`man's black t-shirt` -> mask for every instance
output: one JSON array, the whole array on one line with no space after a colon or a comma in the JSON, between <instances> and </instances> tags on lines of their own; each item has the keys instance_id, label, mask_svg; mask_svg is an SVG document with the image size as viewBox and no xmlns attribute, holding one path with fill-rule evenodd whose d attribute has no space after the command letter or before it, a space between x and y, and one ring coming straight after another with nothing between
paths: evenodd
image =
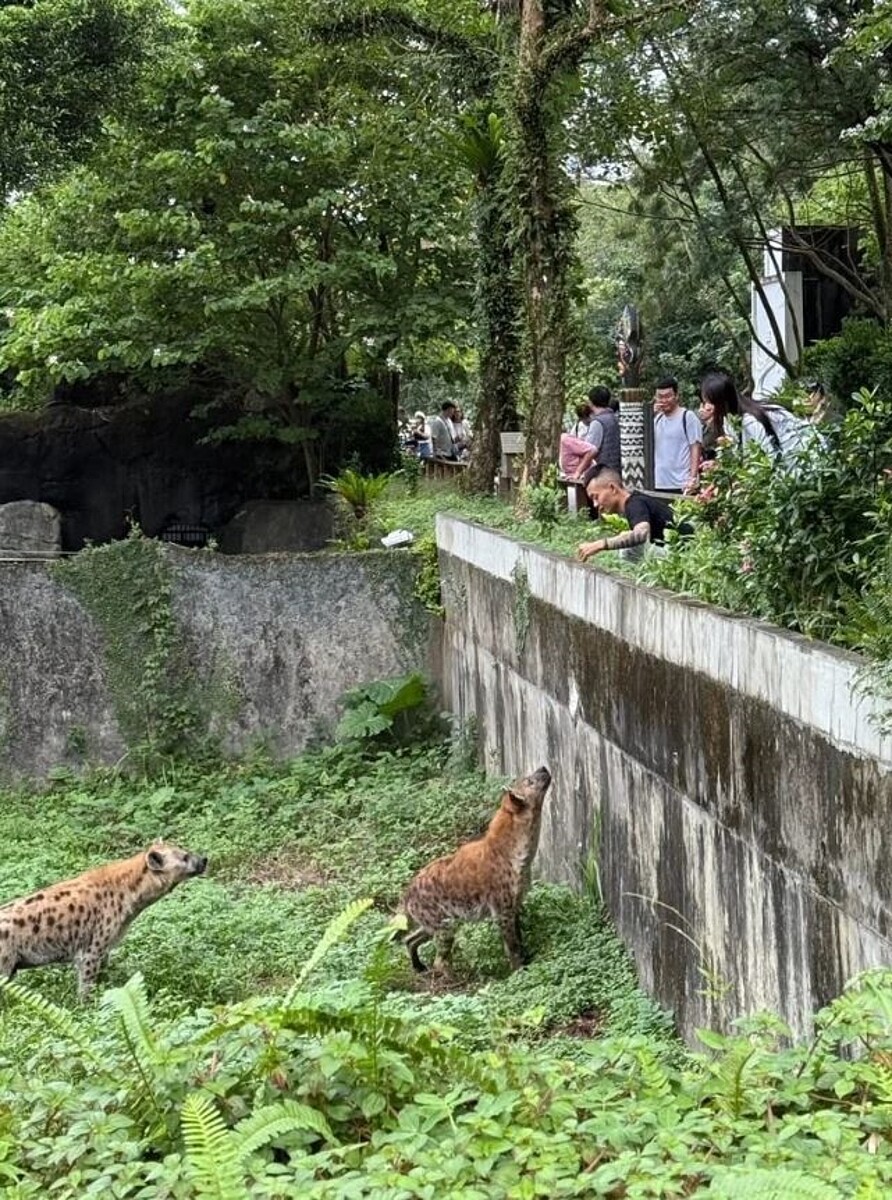
<instances>
[{"instance_id":1,"label":"man's black t-shirt","mask_svg":"<svg viewBox=\"0 0 892 1200\"><path fill-rule=\"evenodd\" d=\"M650 527L650 542L663 543L666 526L674 526L674 516L671 506L664 500L637 492L632 492L626 504L624 515L631 529L640 523L647 521Z\"/></svg>"}]
</instances>

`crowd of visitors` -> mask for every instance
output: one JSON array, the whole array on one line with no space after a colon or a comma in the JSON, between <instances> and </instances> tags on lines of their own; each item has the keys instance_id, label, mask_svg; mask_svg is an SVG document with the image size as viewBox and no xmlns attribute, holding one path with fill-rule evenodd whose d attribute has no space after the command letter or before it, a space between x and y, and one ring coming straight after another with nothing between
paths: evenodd
<instances>
[{"instance_id":1,"label":"crowd of visitors","mask_svg":"<svg viewBox=\"0 0 892 1200\"><path fill-rule=\"evenodd\" d=\"M726 444L757 444L782 468L796 473L802 468L805 453L822 438L817 426L829 418L829 404L820 383L809 384L808 418L800 418L778 404L758 402L738 392L730 375L715 369L701 379L699 413L682 406L677 379L670 376L659 379L654 390L653 453L655 491L670 496L692 495L700 491L702 474ZM560 465L566 481L583 484L592 514L622 514L630 528L617 536L581 544L578 552L583 561L602 551L635 547L647 542L662 543L666 529L674 525L671 503L660 497L623 487L619 423L607 388L599 387L591 390L588 401L577 410L577 422L572 431L561 436Z\"/></svg>"},{"instance_id":2,"label":"crowd of visitors","mask_svg":"<svg viewBox=\"0 0 892 1200\"><path fill-rule=\"evenodd\" d=\"M578 553L583 560L601 552L663 542L666 529L674 525L671 496L692 495L700 490L702 475L726 444L758 444L785 470L799 471L804 452L822 437L817 427L831 418L828 398L820 383L808 384L807 417L802 419L776 403L758 402L738 391L730 375L715 369L701 378L698 412L682 405L677 378L668 375L657 380L653 396L653 443L654 489L660 496L629 489L623 485L619 404L605 385L594 386L575 411L575 422L560 438L559 463L564 482L582 486L592 514L622 514L630 527L621 534L581 544ZM418 411L401 425L400 438L403 449L421 458L460 463L469 457L473 434L459 406L447 399L434 416Z\"/></svg>"},{"instance_id":3,"label":"crowd of visitors","mask_svg":"<svg viewBox=\"0 0 892 1200\"><path fill-rule=\"evenodd\" d=\"M422 459L437 459L443 461L462 462L468 459L473 438L471 428L464 416L462 409L452 401L443 401L439 413L429 417L421 410L417 411L411 421L403 421L400 430L400 443L403 450Z\"/></svg>"}]
</instances>

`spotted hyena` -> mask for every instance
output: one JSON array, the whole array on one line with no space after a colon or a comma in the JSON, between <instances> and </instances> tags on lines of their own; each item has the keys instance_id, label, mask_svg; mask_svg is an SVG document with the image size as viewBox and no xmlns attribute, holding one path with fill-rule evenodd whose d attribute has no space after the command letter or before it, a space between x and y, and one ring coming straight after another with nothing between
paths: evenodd
<instances>
[{"instance_id":1,"label":"spotted hyena","mask_svg":"<svg viewBox=\"0 0 892 1200\"><path fill-rule=\"evenodd\" d=\"M492 919L498 923L513 970L522 966L524 959L519 926L520 905L530 883L530 868L538 846L543 802L552 777L544 766L532 774L511 784L503 793L500 806L482 837L461 846L456 852L426 865L409 883L398 909L408 917L412 926L405 940L413 967L420 972L426 969L417 952L420 946L438 934L439 957L448 962L454 936L454 926L458 921Z\"/></svg>"},{"instance_id":2,"label":"spotted hyena","mask_svg":"<svg viewBox=\"0 0 892 1200\"><path fill-rule=\"evenodd\" d=\"M179 883L205 871L207 858L160 841L130 858L107 864L0 907L0 978L12 978L19 969L71 961L77 971L79 996L84 997L93 986L109 950L122 938L132 920L144 909L171 891Z\"/></svg>"}]
</instances>

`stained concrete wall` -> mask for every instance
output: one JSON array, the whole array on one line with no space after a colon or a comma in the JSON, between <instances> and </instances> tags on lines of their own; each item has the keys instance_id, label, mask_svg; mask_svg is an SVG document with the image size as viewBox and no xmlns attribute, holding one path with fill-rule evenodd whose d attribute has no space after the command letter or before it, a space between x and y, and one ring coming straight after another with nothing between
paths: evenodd
<instances>
[{"instance_id":1,"label":"stained concrete wall","mask_svg":"<svg viewBox=\"0 0 892 1200\"><path fill-rule=\"evenodd\" d=\"M183 660L196 694L221 699L211 727L227 751L239 753L262 739L279 756L297 753L315 736L330 730L338 714L338 697L349 687L428 666L430 632L428 616L412 595L416 568L412 558L400 550L353 554L284 554L236 558L168 547L166 551L174 573L172 607ZM46 563L3 563L0 574L0 779L41 778L55 767L117 762L126 752L109 677L104 632Z\"/></svg>"},{"instance_id":2,"label":"stained concrete wall","mask_svg":"<svg viewBox=\"0 0 892 1200\"><path fill-rule=\"evenodd\" d=\"M723 1026L735 1015L767 1009L780 1013L799 1035L809 1030L812 1012L838 994L846 980L863 967L892 963L892 742L871 724L871 703L852 694L857 658L763 624L739 618L568 560L454 518L440 517L438 533L446 610L443 683L446 701L457 714L477 717L487 768L512 775L547 762L556 778L544 818L538 868L545 877L580 884L587 856L597 854L602 891L647 989L675 1013L683 1035L692 1040L697 1026Z\"/></svg>"}]
</instances>

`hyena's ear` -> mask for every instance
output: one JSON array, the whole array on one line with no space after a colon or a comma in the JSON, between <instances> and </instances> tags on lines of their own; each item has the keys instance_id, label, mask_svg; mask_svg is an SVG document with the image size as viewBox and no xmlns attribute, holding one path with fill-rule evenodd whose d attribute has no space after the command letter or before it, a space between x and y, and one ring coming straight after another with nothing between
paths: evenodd
<instances>
[{"instance_id":1,"label":"hyena's ear","mask_svg":"<svg viewBox=\"0 0 892 1200\"><path fill-rule=\"evenodd\" d=\"M146 863L149 869L154 872L161 872L164 868L164 858L163 853L155 849L150 849L146 855Z\"/></svg>"},{"instance_id":2,"label":"hyena's ear","mask_svg":"<svg viewBox=\"0 0 892 1200\"><path fill-rule=\"evenodd\" d=\"M506 788L503 797L503 802L517 812L523 811L527 806L527 800L521 795L509 788Z\"/></svg>"}]
</instances>

